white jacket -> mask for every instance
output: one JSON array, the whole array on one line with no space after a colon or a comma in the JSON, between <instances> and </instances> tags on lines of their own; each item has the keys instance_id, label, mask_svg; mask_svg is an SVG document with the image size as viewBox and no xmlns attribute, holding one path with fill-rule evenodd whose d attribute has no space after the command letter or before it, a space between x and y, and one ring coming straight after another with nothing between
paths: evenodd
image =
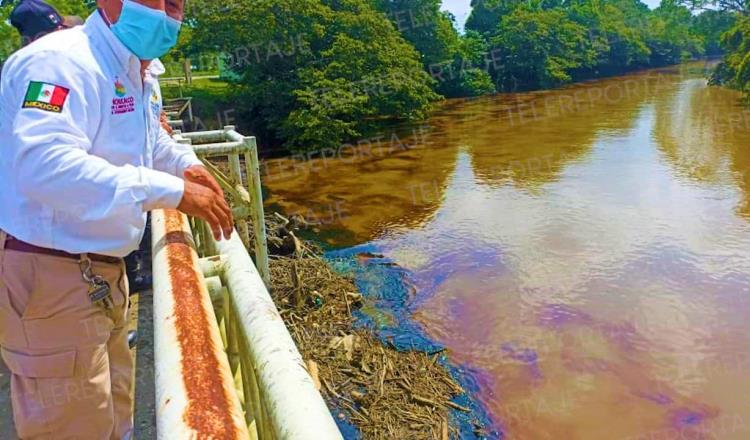
<instances>
[{"instance_id":1,"label":"white jacket","mask_svg":"<svg viewBox=\"0 0 750 440\"><path fill-rule=\"evenodd\" d=\"M185 167L201 163L190 148L174 142L162 128L159 121L162 103L156 76L163 72L163 66L155 59L142 81L140 73L140 61L114 36L98 11L88 18L85 25L47 35L14 54L4 65L0 85L0 228L19 239L40 246L75 253L87 252L123 257L137 248L144 230L147 211L159 208L175 208L182 198L184 183L181 177Z\"/></svg>"}]
</instances>

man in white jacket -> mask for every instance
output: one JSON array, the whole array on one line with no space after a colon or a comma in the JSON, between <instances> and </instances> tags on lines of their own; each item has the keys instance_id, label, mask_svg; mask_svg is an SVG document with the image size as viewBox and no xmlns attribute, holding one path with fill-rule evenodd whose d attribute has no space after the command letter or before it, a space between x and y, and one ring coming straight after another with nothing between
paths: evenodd
<instances>
[{"instance_id":1,"label":"man in white jacket","mask_svg":"<svg viewBox=\"0 0 750 440\"><path fill-rule=\"evenodd\" d=\"M19 437L26 439L120 439L132 436L132 364L127 343L128 292L122 257L136 249L143 233L147 211L171 207L209 222L217 240L232 233L232 216L218 185L189 148L175 144L160 125L161 97L150 63L175 45L183 13L183 0L98 0L99 9L82 26L48 35L14 54L5 64L0 85L0 224L0 342L2 357L12 373L11 390L14 418Z\"/></svg>"}]
</instances>

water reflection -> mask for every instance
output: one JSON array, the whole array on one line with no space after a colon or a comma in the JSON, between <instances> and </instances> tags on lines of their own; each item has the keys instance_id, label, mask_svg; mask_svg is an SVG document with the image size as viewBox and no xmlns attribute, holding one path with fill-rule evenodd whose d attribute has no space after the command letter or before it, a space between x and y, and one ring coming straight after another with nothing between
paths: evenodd
<instances>
[{"instance_id":1,"label":"water reflection","mask_svg":"<svg viewBox=\"0 0 750 440\"><path fill-rule=\"evenodd\" d=\"M750 109L741 105L736 92L718 87L706 87L703 79L691 79L680 84L680 91L671 98L659 101L656 121L654 125L654 134L661 150L679 174L703 184L713 184L731 187L735 182L742 190L737 208L739 213L746 217L750 214L750 151L747 147L750 143Z\"/></svg>"},{"instance_id":2,"label":"water reflection","mask_svg":"<svg viewBox=\"0 0 750 440\"><path fill-rule=\"evenodd\" d=\"M747 223L750 158L746 150L750 134L734 92L707 87L704 80L674 69L579 85L566 90L447 103L445 110L429 121L430 135L421 145L386 156L345 163L339 159L308 175L269 184L273 202L291 209L345 199L352 215L322 228L351 234L333 244L371 243L409 272L416 292L409 309L431 337L449 347L452 360L469 366L481 388L478 396L510 439L553 439L750 438L750 336L747 321L750 306L750 227Z\"/></svg>"},{"instance_id":3,"label":"water reflection","mask_svg":"<svg viewBox=\"0 0 750 440\"><path fill-rule=\"evenodd\" d=\"M320 224L320 237L332 245L347 246L367 241L386 232L395 225L407 228L420 226L438 209L445 182L455 165L457 145L443 142L443 133L427 125L411 129L404 128L387 131L336 150L316 152L311 157L298 157L267 161L263 168L263 180L268 192L266 202L272 206L277 206L290 215L300 214L313 223Z\"/></svg>"}]
</instances>

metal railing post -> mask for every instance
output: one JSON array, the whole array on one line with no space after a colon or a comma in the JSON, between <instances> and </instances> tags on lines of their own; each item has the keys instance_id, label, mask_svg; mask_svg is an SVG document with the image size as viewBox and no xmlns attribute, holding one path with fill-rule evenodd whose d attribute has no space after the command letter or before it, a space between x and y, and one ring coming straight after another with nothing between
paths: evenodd
<instances>
[{"instance_id":1,"label":"metal railing post","mask_svg":"<svg viewBox=\"0 0 750 440\"><path fill-rule=\"evenodd\" d=\"M245 410L253 412L253 416L260 438L304 440L342 439L341 435L326 405L308 373L305 363L247 251L237 235L228 240L215 242L217 250L224 258L222 283L228 289L231 300L229 310L225 309L225 314L231 314L230 325L225 326L228 340L234 339L232 351L239 349L239 367L242 373L242 386L240 390L244 395ZM259 393L259 401L254 397L256 385ZM214 241L213 236L208 236L207 240Z\"/></svg>"},{"instance_id":2,"label":"metal railing post","mask_svg":"<svg viewBox=\"0 0 750 440\"><path fill-rule=\"evenodd\" d=\"M342 435L308 371L305 363L268 291L270 276L264 209L256 138L239 135L231 125L222 130L188 133L175 131L173 137L177 142L190 145L216 179L230 200L238 228L230 239L216 242L205 221L188 218L174 210L156 210L153 216L154 308L157 396L157 437L175 439L210 438L280 440L342 440ZM216 156L228 157L228 170L207 160ZM253 247L255 262L250 258L249 220L253 223ZM189 99L187 109L192 120L192 110Z\"/></svg>"},{"instance_id":3,"label":"metal railing post","mask_svg":"<svg viewBox=\"0 0 750 440\"><path fill-rule=\"evenodd\" d=\"M230 154L228 160L229 164L230 176L236 186L244 190L239 154ZM250 239L248 222L244 219L238 219L239 228L240 230L241 238L246 247L250 248Z\"/></svg>"},{"instance_id":4,"label":"metal railing post","mask_svg":"<svg viewBox=\"0 0 750 440\"><path fill-rule=\"evenodd\" d=\"M251 212L254 230L255 244L256 265L258 266L261 277L267 286L270 286L270 273L268 257L265 220L259 164L256 139L253 137L245 137L244 140L249 149L245 153L245 163L248 182L248 191L250 195L253 208Z\"/></svg>"},{"instance_id":5,"label":"metal railing post","mask_svg":"<svg viewBox=\"0 0 750 440\"><path fill-rule=\"evenodd\" d=\"M216 241L201 220L190 223L185 215L173 210L153 212L154 310L157 395L157 437L180 440L192 438L211 438L289 440L340 440L342 436L307 370L306 365L245 246L236 232L229 240ZM195 248L196 243L202 243L204 258L199 258ZM202 402L209 401L222 403L218 406L203 407Z\"/></svg>"}]
</instances>

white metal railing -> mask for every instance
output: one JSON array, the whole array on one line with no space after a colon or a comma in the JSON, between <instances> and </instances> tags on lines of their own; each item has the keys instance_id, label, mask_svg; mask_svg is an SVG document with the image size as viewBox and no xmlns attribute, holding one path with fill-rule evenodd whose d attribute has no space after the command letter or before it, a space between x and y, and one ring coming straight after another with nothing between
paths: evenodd
<instances>
[{"instance_id":1,"label":"white metal railing","mask_svg":"<svg viewBox=\"0 0 750 440\"><path fill-rule=\"evenodd\" d=\"M220 438L235 439L251 438L248 429L223 345L206 284L198 264L198 258L187 218L175 210L163 211L152 212L154 308L153 306L155 366L157 436L161 439Z\"/></svg>"},{"instance_id":2,"label":"white metal railing","mask_svg":"<svg viewBox=\"0 0 750 440\"><path fill-rule=\"evenodd\" d=\"M330 413L307 370L301 356L244 245L236 233L228 240L216 242L208 227L201 221L193 220L193 228L185 215L168 209L152 213L156 382L157 398L157 430L159 439L210 438L324 440L342 438Z\"/></svg>"},{"instance_id":3,"label":"white metal railing","mask_svg":"<svg viewBox=\"0 0 750 440\"><path fill-rule=\"evenodd\" d=\"M175 133L174 138L179 142L191 145L229 197L238 228L230 239L217 242L205 222L187 217L175 210L157 211L152 214L155 347L158 438L200 438L325 440L342 438L328 409L307 370L304 362L267 289L270 284L264 215L256 142L254 137L241 136L231 125L221 130L193 133ZM207 159L219 156L227 157L227 172ZM247 252L251 245L255 252L255 264ZM252 223L254 240L250 241L250 223ZM242 171L241 155L245 163L244 176Z\"/></svg>"},{"instance_id":4,"label":"white metal railing","mask_svg":"<svg viewBox=\"0 0 750 440\"><path fill-rule=\"evenodd\" d=\"M192 106L192 97L180 97L182 98L168 99L164 100L164 104L163 108L167 118L175 121L179 121L181 126L183 124L183 116L187 111L187 120L190 127L193 127L194 122L194 118ZM175 129L176 127L170 121L170 125Z\"/></svg>"},{"instance_id":5,"label":"white metal railing","mask_svg":"<svg viewBox=\"0 0 750 440\"><path fill-rule=\"evenodd\" d=\"M235 220L238 225L243 243L250 249L250 223L253 227L255 260L258 270L267 287L270 285L267 244L257 145L255 137L247 137L236 132L234 126L227 126L222 130L188 133L175 132L173 138L178 142L191 145L198 156L212 173L231 200ZM228 157L228 175L206 158ZM240 156L243 155L245 166L245 175L243 176Z\"/></svg>"}]
</instances>

